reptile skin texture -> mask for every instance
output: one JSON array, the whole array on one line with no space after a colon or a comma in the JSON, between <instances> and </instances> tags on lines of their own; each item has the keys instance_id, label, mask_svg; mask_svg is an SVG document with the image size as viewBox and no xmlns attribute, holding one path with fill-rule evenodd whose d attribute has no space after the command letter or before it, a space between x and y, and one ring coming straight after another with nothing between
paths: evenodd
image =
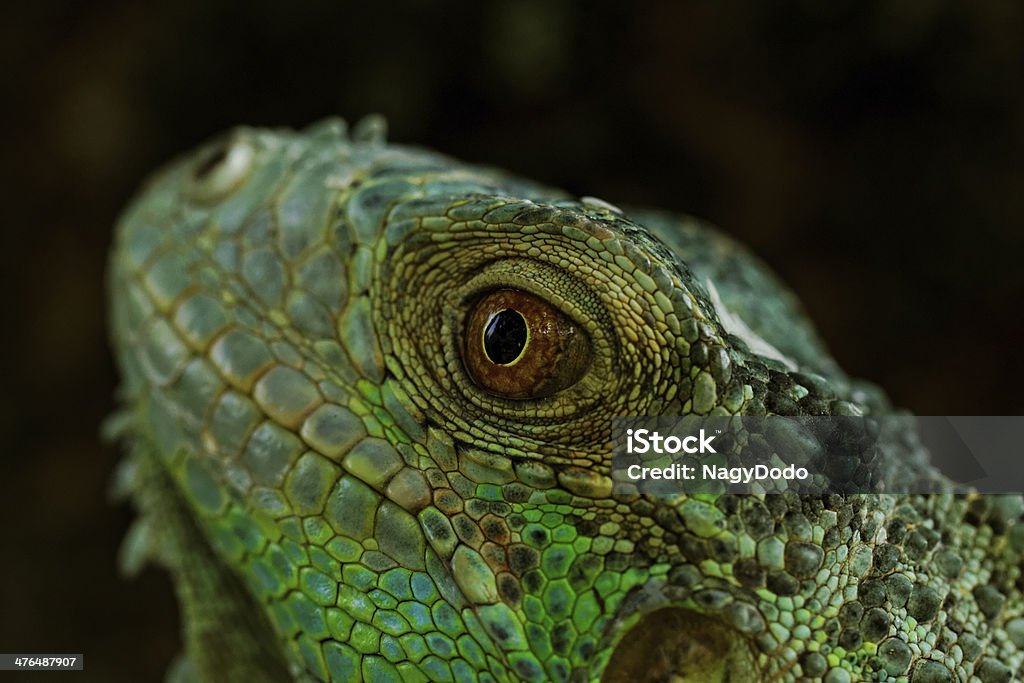
<instances>
[{"instance_id":1,"label":"reptile skin texture","mask_svg":"<svg viewBox=\"0 0 1024 683\"><path fill-rule=\"evenodd\" d=\"M121 374L120 406L109 430L126 446L116 483L139 510L120 559L129 573L151 560L169 570L178 593L185 650L167 674L172 681L818 681L1007 682L1024 672L1024 504L1020 496L952 495L616 495L611 488L611 418L621 415L876 415L894 411L879 388L845 375L827 353L793 296L745 249L695 218L648 210L622 209L428 151L386 143L381 120L369 117L351 129L335 118L301 131L240 128L173 162L153 176L121 217L110 261L111 336ZM519 301L566 332L548 338L531 328L530 361L483 368L473 312L494 298ZM885 442L884 456L922 463L927 455L913 432Z\"/></svg>"}]
</instances>

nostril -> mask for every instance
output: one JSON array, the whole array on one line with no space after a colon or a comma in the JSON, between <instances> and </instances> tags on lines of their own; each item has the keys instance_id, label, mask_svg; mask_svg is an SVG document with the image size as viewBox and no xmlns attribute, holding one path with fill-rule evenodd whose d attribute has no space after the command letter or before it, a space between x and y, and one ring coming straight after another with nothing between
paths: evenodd
<instances>
[{"instance_id":1,"label":"nostril","mask_svg":"<svg viewBox=\"0 0 1024 683\"><path fill-rule=\"evenodd\" d=\"M753 656L747 640L735 630L715 619L683 608L664 608L647 614L623 636L613 652L601 679L602 683L753 683L761 680L757 673Z\"/></svg>"},{"instance_id":2,"label":"nostril","mask_svg":"<svg viewBox=\"0 0 1024 683\"><path fill-rule=\"evenodd\" d=\"M227 159L228 153L228 149L226 145L218 148L203 161L199 165L194 172L195 179L200 181L204 179L208 176Z\"/></svg>"},{"instance_id":3,"label":"nostril","mask_svg":"<svg viewBox=\"0 0 1024 683\"><path fill-rule=\"evenodd\" d=\"M247 178L253 166L255 151L252 143L243 131L236 133L206 155L198 160L192 170L191 185L192 197L201 202L208 202L220 199L237 189Z\"/></svg>"}]
</instances>

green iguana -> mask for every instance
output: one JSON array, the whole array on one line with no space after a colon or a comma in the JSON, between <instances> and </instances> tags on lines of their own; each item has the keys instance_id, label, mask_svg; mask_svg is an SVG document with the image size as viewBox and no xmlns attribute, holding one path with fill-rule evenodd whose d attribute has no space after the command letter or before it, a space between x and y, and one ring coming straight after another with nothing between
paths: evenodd
<instances>
[{"instance_id":1,"label":"green iguana","mask_svg":"<svg viewBox=\"0 0 1024 683\"><path fill-rule=\"evenodd\" d=\"M1024 530L1022 497L966 495L616 495L610 483L610 421L618 415L873 415L893 410L879 389L844 375L827 353L792 295L746 250L694 218L647 210L625 210L424 150L385 143L381 121L370 117L349 132L341 120L328 120L301 132L241 128L172 163L153 177L120 219L109 269L113 341L122 376L121 411L112 425L129 450L117 481L141 513L121 558L130 570L151 557L171 571L181 603L185 651L169 675L179 681L877 681L1011 681L1024 670ZM920 457L922 446L909 434L886 457Z\"/></svg>"}]
</instances>

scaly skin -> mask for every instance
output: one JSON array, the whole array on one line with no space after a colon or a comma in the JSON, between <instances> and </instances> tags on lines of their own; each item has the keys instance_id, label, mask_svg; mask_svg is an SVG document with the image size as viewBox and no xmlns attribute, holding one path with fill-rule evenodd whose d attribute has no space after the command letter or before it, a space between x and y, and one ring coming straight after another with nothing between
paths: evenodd
<instances>
[{"instance_id":1,"label":"scaly skin","mask_svg":"<svg viewBox=\"0 0 1024 683\"><path fill-rule=\"evenodd\" d=\"M379 124L369 119L349 135L341 121L327 121L305 132L242 130L170 165L151 181L121 219L110 267L114 342L123 377L123 410L114 426L131 447L120 481L142 513L124 555L130 568L149 555L171 569L182 604L187 657L173 669L176 680L487 681L535 680L814 681L1009 681L1024 663L1021 498L969 496L679 496L675 499L613 496L609 481L611 417L650 414L880 414L891 410L881 391L845 377L824 350L789 293L743 249L692 219L647 211L628 212L424 151L384 144ZM467 309L481 292L499 288L526 290L563 312L586 332L594 352L582 380L546 398L510 400L481 391L461 362ZM887 440L883 456L920 464L925 456L913 433Z\"/></svg>"}]
</instances>

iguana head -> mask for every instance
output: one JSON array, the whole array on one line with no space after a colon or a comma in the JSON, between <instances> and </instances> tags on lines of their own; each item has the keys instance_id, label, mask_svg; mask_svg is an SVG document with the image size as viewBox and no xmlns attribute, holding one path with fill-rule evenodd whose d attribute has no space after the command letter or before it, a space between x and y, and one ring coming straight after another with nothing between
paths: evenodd
<instances>
[{"instance_id":1,"label":"iguana head","mask_svg":"<svg viewBox=\"0 0 1024 683\"><path fill-rule=\"evenodd\" d=\"M299 133L242 129L172 164L153 181L122 218L112 265L114 332L137 439L159 456L217 552L261 605L294 673L329 680L629 680L798 680L852 681L885 674L939 682L963 671L1009 671L1022 657L1003 625L984 631L987 655L966 662L963 645L979 611L955 606L963 591L999 575L997 591L1019 614L1019 544L1014 568L975 549L962 551L958 501L830 496L639 496L612 493L610 419L620 415L828 414L867 410L884 400L867 386L850 384L824 353L787 292L743 250L691 219L618 209L420 150L386 145L372 120L350 133L336 120ZM964 560L955 573L929 567L939 551ZM920 555L904 545L915 528L926 546ZM966 584L950 584L963 570L975 573Z\"/></svg>"}]
</instances>

